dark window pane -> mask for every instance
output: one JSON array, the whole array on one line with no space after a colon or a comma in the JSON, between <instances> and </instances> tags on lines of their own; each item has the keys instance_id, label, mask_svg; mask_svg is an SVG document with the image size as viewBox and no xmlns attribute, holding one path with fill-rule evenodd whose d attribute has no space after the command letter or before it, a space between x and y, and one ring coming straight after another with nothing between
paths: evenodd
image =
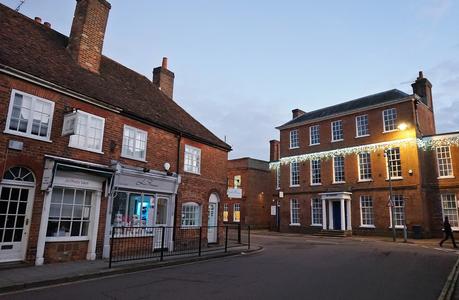
<instances>
[{"instance_id":1,"label":"dark window pane","mask_svg":"<svg viewBox=\"0 0 459 300\"><path fill-rule=\"evenodd\" d=\"M26 189L23 189L21 190L20 201L26 202L28 199L28 192L30 192Z\"/></svg>"},{"instance_id":2,"label":"dark window pane","mask_svg":"<svg viewBox=\"0 0 459 300\"><path fill-rule=\"evenodd\" d=\"M47 232L47 236L49 237L53 237L57 236L58 228L58 222L54 222L50 221L49 223L48 221Z\"/></svg>"},{"instance_id":3,"label":"dark window pane","mask_svg":"<svg viewBox=\"0 0 459 300\"><path fill-rule=\"evenodd\" d=\"M64 190L64 194L63 203L66 204L73 204L75 191L74 189L66 189Z\"/></svg>"},{"instance_id":4,"label":"dark window pane","mask_svg":"<svg viewBox=\"0 0 459 300\"><path fill-rule=\"evenodd\" d=\"M62 201L62 199L63 189L59 188L53 188L52 194L51 203L61 203Z\"/></svg>"},{"instance_id":5,"label":"dark window pane","mask_svg":"<svg viewBox=\"0 0 459 300\"><path fill-rule=\"evenodd\" d=\"M7 200L9 200L10 188L5 188L7 187L3 188L2 187L1 192L0 199Z\"/></svg>"},{"instance_id":6,"label":"dark window pane","mask_svg":"<svg viewBox=\"0 0 459 300\"><path fill-rule=\"evenodd\" d=\"M89 222L84 222L83 221L82 226L81 236L87 236L88 234Z\"/></svg>"},{"instance_id":7,"label":"dark window pane","mask_svg":"<svg viewBox=\"0 0 459 300\"><path fill-rule=\"evenodd\" d=\"M25 214L26 210L27 204L26 202L20 202L19 205L18 214Z\"/></svg>"},{"instance_id":8,"label":"dark window pane","mask_svg":"<svg viewBox=\"0 0 459 300\"><path fill-rule=\"evenodd\" d=\"M15 216L17 212L18 202L14 201L10 201L9 207L8 209L8 213L10 214L14 214Z\"/></svg>"},{"instance_id":9,"label":"dark window pane","mask_svg":"<svg viewBox=\"0 0 459 300\"><path fill-rule=\"evenodd\" d=\"M3 240L3 235L4 231L3 228L0 227L0 242L4 241Z\"/></svg>"},{"instance_id":10,"label":"dark window pane","mask_svg":"<svg viewBox=\"0 0 459 300\"><path fill-rule=\"evenodd\" d=\"M7 219L6 224L6 228L14 228L16 216L8 216Z\"/></svg>"},{"instance_id":11,"label":"dark window pane","mask_svg":"<svg viewBox=\"0 0 459 300\"><path fill-rule=\"evenodd\" d=\"M15 230L14 235L14 240L12 241L16 242L20 242L22 239L22 234L23 230L21 229L17 230Z\"/></svg>"},{"instance_id":12,"label":"dark window pane","mask_svg":"<svg viewBox=\"0 0 459 300\"><path fill-rule=\"evenodd\" d=\"M80 234L80 232L81 222L73 222L72 226L71 235L72 236L79 236Z\"/></svg>"},{"instance_id":13,"label":"dark window pane","mask_svg":"<svg viewBox=\"0 0 459 300\"><path fill-rule=\"evenodd\" d=\"M15 227L18 228L22 228L24 227L24 223L25 217L23 216L17 216L16 220L16 224Z\"/></svg>"},{"instance_id":14,"label":"dark window pane","mask_svg":"<svg viewBox=\"0 0 459 300\"><path fill-rule=\"evenodd\" d=\"M5 215L0 215L0 229L4 229L6 217Z\"/></svg>"},{"instance_id":15,"label":"dark window pane","mask_svg":"<svg viewBox=\"0 0 459 300\"><path fill-rule=\"evenodd\" d=\"M6 214L7 210L8 202L6 201L0 201L0 214Z\"/></svg>"},{"instance_id":16,"label":"dark window pane","mask_svg":"<svg viewBox=\"0 0 459 300\"><path fill-rule=\"evenodd\" d=\"M69 236L70 234L70 232L71 222L62 222L61 220L61 222L58 234L60 234L57 236Z\"/></svg>"},{"instance_id":17,"label":"dark window pane","mask_svg":"<svg viewBox=\"0 0 459 300\"><path fill-rule=\"evenodd\" d=\"M19 199L19 197L20 189L13 188L11 194L11 198L9 199L16 201L20 200Z\"/></svg>"},{"instance_id":18,"label":"dark window pane","mask_svg":"<svg viewBox=\"0 0 459 300\"><path fill-rule=\"evenodd\" d=\"M22 179L25 181L30 182L34 182L34 178L32 173L30 172Z\"/></svg>"},{"instance_id":19,"label":"dark window pane","mask_svg":"<svg viewBox=\"0 0 459 300\"><path fill-rule=\"evenodd\" d=\"M91 202L92 192L86 191L85 205L91 205Z\"/></svg>"},{"instance_id":20,"label":"dark window pane","mask_svg":"<svg viewBox=\"0 0 459 300\"><path fill-rule=\"evenodd\" d=\"M10 230L5 230L4 235L3 243L4 242L12 242L13 235L13 231L15 230L12 229L8 229Z\"/></svg>"},{"instance_id":21,"label":"dark window pane","mask_svg":"<svg viewBox=\"0 0 459 300\"><path fill-rule=\"evenodd\" d=\"M84 196L84 191L82 190L76 190L75 199L75 204L79 204L81 205L83 204Z\"/></svg>"}]
</instances>

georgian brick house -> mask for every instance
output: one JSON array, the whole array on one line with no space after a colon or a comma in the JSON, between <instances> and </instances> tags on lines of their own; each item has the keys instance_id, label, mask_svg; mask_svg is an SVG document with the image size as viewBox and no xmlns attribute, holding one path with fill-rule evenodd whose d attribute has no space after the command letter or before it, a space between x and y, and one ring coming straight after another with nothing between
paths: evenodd
<instances>
[{"instance_id":1,"label":"georgian brick house","mask_svg":"<svg viewBox=\"0 0 459 300\"><path fill-rule=\"evenodd\" d=\"M335 230L340 234L391 234L392 216L398 234L406 225L409 233L421 231L424 236L441 234L442 217L448 215L454 227L459 230L457 197L459 181L453 176L458 173L459 137L458 133L436 134L432 98L432 85L421 73L412 86L414 93L410 95L398 90L391 90L310 112L295 109L291 120L280 126L280 141L271 141L270 166L272 170L272 189L274 199L280 208L279 226L281 230L314 233ZM389 184L393 189L392 208L389 199Z\"/></svg>"},{"instance_id":2,"label":"georgian brick house","mask_svg":"<svg viewBox=\"0 0 459 300\"><path fill-rule=\"evenodd\" d=\"M190 226L222 223L222 215L218 200L225 196L227 155L231 148L213 134L181 108L173 99L174 74L167 67L167 59L163 60L162 66L154 69L151 80L102 55L104 35L111 5L105 0L77 0L71 32L68 37L52 29L49 23L42 24L39 18L33 20L0 4L0 117L2 129L0 136L0 177L0 262L13 261L25 261L39 265L49 262L107 257L109 251L111 226ZM215 242L219 237L215 230L206 234L207 242ZM165 242L173 243L173 235L168 235Z\"/></svg>"}]
</instances>

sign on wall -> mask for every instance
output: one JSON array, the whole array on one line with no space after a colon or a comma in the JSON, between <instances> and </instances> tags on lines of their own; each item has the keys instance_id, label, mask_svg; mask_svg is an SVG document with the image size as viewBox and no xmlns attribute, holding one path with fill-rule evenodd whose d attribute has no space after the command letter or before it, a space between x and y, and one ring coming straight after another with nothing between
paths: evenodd
<instances>
[{"instance_id":1,"label":"sign on wall","mask_svg":"<svg viewBox=\"0 0 459 300\"><path fill-rule=\"evenodd\" d=\"M276 214L276 207L277 206L273 205L271 207L271 216L275 216Z\"/></svg>"},{"instance_id":2,"label":"sign on wall","mask_svg":"<svg viewBox=\"0 0 459 300\"><path fill-rule=\"evenodd\" d=\"M65 114L64 117L63 125L62 130L62 136L66 136L75 134L76 126L77 121L78 113L77 111L73 111L75 112Z\"/></svg>"},{"instance_id":3,"label":"sign on wall","mask_svg":"<svg viewBox=\"0 0 459 300\"><path fill-rule=\"evenodd\" d=\"M242 198L242 189L238 188L228 188L227 192L227 196L230 198L235 198L239 199Z\"/></svg>"}]
</instances>

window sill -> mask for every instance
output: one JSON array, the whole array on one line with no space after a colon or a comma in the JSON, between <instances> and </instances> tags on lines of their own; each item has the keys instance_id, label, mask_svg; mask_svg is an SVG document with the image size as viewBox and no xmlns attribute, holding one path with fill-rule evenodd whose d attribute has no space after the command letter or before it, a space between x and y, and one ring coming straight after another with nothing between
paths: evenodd
<instances>
[{"instance_id":1,"label":"window sill","mask_svg":"<svg viewBox=\"0 0 459 300\"><path fill-rule=\"evenodd\" d=\"M359 138L369 137L371 135L369 134L365 134L367 135L355 136L356 139Z\"/></svg>"},{"instance_id":2,"label":"window sill","mask_svg":"<svg viewBox=\"0 0 459 300\"><path fill-rule=\"evenodd\" d=\"M395 229L404 229L404 226L398 225L397 226L396 224ZM389 226L389 229L392 229L392 226Z\"/></svg>"},{"instance_id":3,"label":"window sill","mask_svg":"<svg viewBox=\"0 0 459 300\"><path fill-rule=\"evenodd\" d=\"M337 142L341 142L345 140L343 139L339 139L337 140L331 140L332 143Z\"/></svg>"},{"instance_id":4,"label":"window sill","mask_svg":"<svg viewBox=\"0 0 459 300\"><path fill-rule=\"evenodd\" d=\"M398 131L398 129L393 129L395 130L386 130L388 131L385 130L382 132L383 134L390 133Z\"/></svg>"},{"instance_id":5,"label":"window sill","mask_svg":"<svg viewBox=\"0 0 459 300\"><path fill-rule=\"evenodd\" d=\"M144 159L141 159L127 156L125 155L121 155L122 158L128 159L141 162L146 163L147 163L149 162Z\"/></svg>"},{"instance_id":6,"label":"window sill","mask_svg":"<svg viewBox=\"0 0 459 300\"><path fill-rule=\"evenodd\" d=\"M320 186L323 184L319 183L311 183L310 186Z\"/></svg>"},{"instance_id":7,"label":"window sill","mask_svg":"<svg viewBox=\"0 0 459 300\"><path fill-rule=\"evenodd\" d=\"M373 179L364 179L362 180L358 180L358 183L373 182Z\"/></svg>"},{"instance_id":8,"label":"window sill","mask_svg":"<svg viewBox=\"0 0 459 300\"><path fill-rule=\"evenodd\" d=\"M83 241L89 241L89 237L70 237L65 236L61 237L46 237L45 242L66 242Z\"/></svg>"},{"instance_id":9,"label":"window sill","mask_svg":"<svg viewBox=\"0 0 459 300\"><path fill-rule=\"evenodd\" d=\"M298 149L301 147L297 146L295 147L289 147L290 150L294 149Z\"/></svg>"},{"instance_id":10,"label":"window sill","mask_svg":"<svg viewBox=\"0 0 459 300\"><path fill-rule=\"evenodd\" d=\"M77 149L81 150L95 153L100 154L104 154L104 152L99 150L96 150L85 148L80 147L72 145L69 144L69 147L76 149Z\"/></svg>"},{"instance_id":11,"label":"window sill","mask_svg":"<svg viewBox=\"0 0 459 300\"><path fill-rule=\"evenodd\" d=\"M377 228L373 225L360 225L359 228L365 228L374 229Z\"/></svg>"},{"instance_id":12,"label":"window sill","mask_svg":"<svg viewBox=\"0 0 459 300\"><path fill-rule=\"evenodd\" d=\"M320 143L317 143L313 144L309 144L309 146L315 146L320 145Z\"/></svg>"},{"instance_id":13,"label":"window sill","mask_svg":"<svg viewBox=\"0 0 459 300\"><path fill-rule=\"evenodd\" d=\"M403 180L403 177L392 177L390 180L393 181L398 181ZM386 178L386 181L389 181L389 179L390 178Z\"/></svg>"},{"instance_id":14,"label":"window sill","mask_svg":"<svg viewBox=\"0 0 459 300\"><path fill-rule=\"evenodd\" d=\"M320 227L318 226L323 227L323 224L311 224L310 226L316 227Z\"/></svg>"},{"instance_id":15,"label":"window sill","mask_svg":"<svg viewBox=\"0 0 459 300\"><path fill-rule=\"evenodd\" d=\"M292 223L288 225L290 226L294 226L297 227L302 225L299 223Z\"/></svg>"},{"instance_id":16,"label":"window sill","mask_svg":"<svg viewBox=\"0 0 459 300\"><path fill-rule=\"evenodd\" d=\"M45 142L52 143L52 141L47 137L42 138L38 136L33 135L25 133L23 133L6 129L4 131L5 134L10 134L16 136L25 137L23 138L28 138Z\"/></svg>"},{"instance_id":17,"label":"window sill","mask_svg":"<svg viewBox=\"0 0 459 300\"><path fill-rule=\"evenodd\" d=\"M202 226L200 225L183 225L179 228L182 229L198 229Z\"/></svg>"},{"instance_id":18,"label":"window sill","mask_svg":"<svg viewBox=\"0 0 459 300\"><path fill-rule=\"evenodd\" d=\"M332 184L338 185L339 184L345 184L345 181L340 181L338 182L333 182Z\"/></svg>"},{"instance_id":19,"label":"window sill","mask_svg":"<svg viewBox=\"0 0 459 300\"><path fill-rule=\"evenodd\" d=\"M291 185L288 187L293 188L300 187L300 185Z\"/></svg>"},{"instance_id":20,"label":"window sill","mask_svg":"<svg viewBox=\"0 0 459 300\"><path fill-rule=\"evenodd\" d=\"M437 177L437 179L453 179L456 177L454 176L441 176Z\"/></svg>"}]
</instances>

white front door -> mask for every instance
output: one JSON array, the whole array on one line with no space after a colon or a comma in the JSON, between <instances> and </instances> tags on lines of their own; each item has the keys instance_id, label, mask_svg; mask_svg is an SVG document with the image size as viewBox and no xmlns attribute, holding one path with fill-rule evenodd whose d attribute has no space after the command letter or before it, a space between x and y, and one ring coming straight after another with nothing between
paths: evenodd
<instances>
[{"instance_id":1,"label":"white front door","mask_svg":"<svg viewBox=\"0 0 459 300\"><path fill-rule=\"evenodd\" d=\"M0 262L15 261L24 260L27 245L29 226L30 228L30 217L32 209L33 195L33 188L10 185L0 185Z\"/></svg>"},{"instance_id":2,"label":"white front door","mask_svg":"<svg viewBox=\"0 0 459 300\"><path fill-rule=\"evenodd\" d=\"M217 231L218 233L217 221L218 203L209 202L208 213L208 243L216 243L217 241Z\"/></svg>"},{"instance_id":3,"label":"white front door","mask_svg":"<svg viewBox=\"0 0 459 300\"><path fill-rule=\"evenodd\" d=\"M168 205L169 197L162 196L158 196L156 200L156 208L155 206L156 212L155 218L154 247L156 249L161 249L162 239L163 239L162 234L163 226L165 227L164 232L164 248L168 248L169 240L172 233L172 227L167 227L168 221L167 223L168 213Z\"/></svg>"}]
</instances>

